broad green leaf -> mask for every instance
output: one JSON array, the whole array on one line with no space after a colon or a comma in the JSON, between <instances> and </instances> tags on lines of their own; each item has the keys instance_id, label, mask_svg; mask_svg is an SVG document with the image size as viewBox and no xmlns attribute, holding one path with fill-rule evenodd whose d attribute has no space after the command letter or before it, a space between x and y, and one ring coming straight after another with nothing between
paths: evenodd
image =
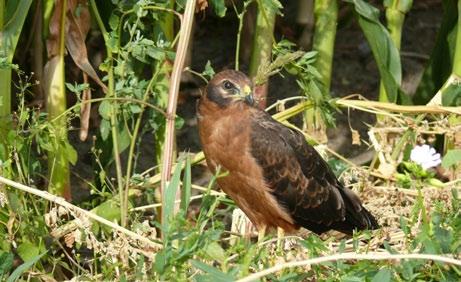
<instances>
[{"instance_id":1,"label":"broad green leaf","mask_svg":"<svg viewBox=\"0 0 461 282\"><path fill-rule=\"evenodd\" d=\"M228 281L235 281L235 278L227 274L212 266L206 264L200 261L194 260L190 260L190 262L194 267L199 269L210 275L211 281L221 282Z\"/></svg>"},{"instance_id":2,"label":"broad green leaf","mask_svg":"<svg viewBox=\"0 0 461 282\"><path fill-rule=\"evenodd\" d=\"M17 281L24 272L32 267L40 258L44 256L47 252L43 252L45 253L40 254L25 262L15 269L14 271L9 277L6 281L9 282L13 282Z\"/></svg>"},{"instance_id":3,"label":"broad green leaf","mask_svg":"<svg viewBox=\"0 0 461 282\"><path fill-rule=\"evenodd\" d=\"M110 121L105 119L102 119L100 125L100 130L101 136L103 140L107 140L107 139L109 135L111 130Z\"/></svg>"},{"instance_id":4,"label":"broad green leaf","mask_svg":"<svg viewBox=\"0 0 461 282\"><path fill-rule=\"evenodd\" d=\"M443 85L451 73L452 69L452 64L454 53L456 37L457 11L456 1L452 0L442 0L444 14L442 18L442 22L435 41L435 45L432 51L430 60L425 70L421 81L413 98L414 104L426 104Z\"/></svg>"},{"instance_id":5,"label":"broad green leaf","mask_svg":"<svg viewBox=\"0 0 461 282\"><path fill-rule=\"evenodd\" d=\"M111 105L109 101L107 100L103 100L105 101L102 101L98 109L99 113L103 119L109 120L110 118L111 109Z\"/></svg>"},{"instance_id":6,"label":"broad green leaf","mask_svg":"<svg viewBox=\"0 0 461 282\"><path fill-rule=\"evenodd\" d=\"M442 160L442 166L447 169L450 168L455 165L461 161L461 149L454 149L452 150L448 150Z\"/></svg>"},{"instance_id":7,"label":"broad green leaf","mask_svg":"<svg viewBox=\"0 0 461 282\"><path fill-rule=\"evenodd\" d=\"M218 261L222 263L225 262L226 258L226 255L224 249L216 242L211 242L205 246L205 253L212 259Z\"/></svg>"},{"instance_id":8,"label":"broad green leaf","mask_svg":"<svg viewBox=\"0 0 461 282\"><path fill-rule=\"evenodd\" d=\"M64 149L64 151L66 155L66 159L73 165L74 165L77 163L78 157L77 151L75 149L69 142L65 142L63 143Z\"/></svg>"},{"instance_id":9,"label":"broad green leaf","mask_svg":"<svg viewBox=\"0 0 461 282\"><path fill-rule=\"evenodd\" d=\"M176 165L176 167L170 182L167 185L164 192L162 204L163 204L162 217L162 221L164 225L163 228L167 232L169 225L169 220L173 217L174 211L176 194L179 188L180 184L180 179L183 161L181 159Z\"/></svg>"},{"instance_id":10,"label":"broad green leaf","mask_svg":"<svg viewBox=\"0 0 461 282\"><path fill-rule=\"evenodd\" d=\"M0 278L8 273L9 271L13 266L14 257L13 253L1 252L0 257Z\"/></svg>"},{"instance_id":11,"label":"broad green leaf","mask_svg":"<svg viewBox=\"0 0 461 282\"><path fill-rule=\"evenodd\" d=\"M399 87L401 83L402 76L400 56L398 50L394 44L387 29L379 22L379 10L362 0L345 0L353 5L357 14L359 24L371 48L388 97L391 102L396 102L400 91Z\"/></svg>"},{"instance_id":12,"label":"broad green leaf","mask_svg":"<svg viewBox=\"0 0 461 282\"><path fill-rule=\"evenodd\" d=\"M123 124L122 123L120 127L119 125L118 136L118 143L119 151L120 153L124 151L130 145L131 141L131 140L127 127Z\"/></svg>"},{"instance_id":13,"label":"broad green leaf","mask_svg":"<svg viewBox=\"0 0 461 282\"><path fill-rule=\"evenodd\" d=\"M382 268L373 278L371 281L372 282L387 282L391 281L392 277L392 271L388 268Z\"/></svg>"},{"instance_id":14,"label":"broad green leaf","mask_svg":"<svg viewBox=\"0 0 461 282\"><path fill-rule=\"evenodd\" d=\"M25 241L19 245L17 250L19 255L23 261L28 261L39 255L39 247L28 241Z\"/></svg>"},{"instance_id":15,"label":"broad green leaf","mask_svg":"<svg viewBox=\"0 0 461 282\"><path fill-rule=\"evenodd\" d=\"M214 12L220 17L224 17L226 13L227 9L225 5L225 1L223 0L210 0L208 1L213 9Z\"/></svg>"},{"instance_id":16,"label":"broad green leaf","mask_svg":"<svg viewBox=\"0 0 461 282\"><path fill-rule=\"evenodd\" d=\"M9 0L11 1L6 1L5 16L2 30L0 30L0 54L7 56L8 62L12 62L12 61L22 28L33 0L19 0L13 1Z\"/></svg>"},{"instance_id":17,"label":"broad green leaf","mask_svg":"<svg viewBox=\"0 0 461 282\"><path fill-rule=\"evenodd\" d=\"M445 106L461 106L461 86L458 81L458 83L454 83L449 85L443 92L442 97L442 105Z\"/></svg>"}]
</instances>

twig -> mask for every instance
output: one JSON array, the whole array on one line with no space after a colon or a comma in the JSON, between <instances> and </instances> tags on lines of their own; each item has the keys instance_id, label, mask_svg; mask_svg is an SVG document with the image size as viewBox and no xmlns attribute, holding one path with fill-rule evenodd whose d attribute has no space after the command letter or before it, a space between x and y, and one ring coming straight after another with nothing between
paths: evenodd
<instances>
[{"instance_id":1,"label":"twig","mask_svg":"<svg viewBox=\"0 0 461 282\"><path fill-rule=\"evenodd\" d=\"M375 252L364 254L359 254L352 252L344 253L321 257L299 261L290 262L276 265L272 267L250 275L241 279L237 280L237 282L244 282L255 281L265 276L282 270L288 268L313 265L332 261L345 260L389 260L412 259L416 259L437 261L461 266L461 261L447 256L426 254L394 254Z\"/></svg>"},{"instance_id":2,"label":"twig","mask_svg":"<svg viewBox=\"0 0 461 282\"><path fill-rule=\"evenodd\" d=\"M180 36L170 82L168 103L167 110L166 130L165 137L162 165L161 182L161 196L171 178L172 164L174 147L175 123L175 116L177 105L177 101L180 83L181 74L183 70L193 22L195 5L196 5L196 0L188 0L186 6L183 21L180 30Z\"/></svg>"},{"instance_id":3,"label":"twig","mask_svg":"<svg viewBox=\"0 0 461 282\"><path fill-rule=\"evenodd\" d=\"M0 176L0 183L4 184L28 193L36 195L49 201L55 203L75 212L82 214L100 223L108 226L113 229L145 244L151 247L155 250L160 249L162 245L154 242L127 229L106 219L88 211L76 206L71 204L63 199L62 197L56 196L45 191L42 191L22 184Z\"/></svg>"},{"instance_id":4,"label":"twig","mask_svg":"<svg viewBox=\"0 0 461 282\"><path fill-rule=\"evenodd\" d=\"M434 105L420 106L410 106L398 105L393 103L370 101L343 99L336 100L336 104L339 106L349 107L356 108L373 108L391 111L393 112L406 113L419 114L417 113L434 114L449 114L453 113L461 115L461 107L446 107Z\"/></svg>"}]
</instances>

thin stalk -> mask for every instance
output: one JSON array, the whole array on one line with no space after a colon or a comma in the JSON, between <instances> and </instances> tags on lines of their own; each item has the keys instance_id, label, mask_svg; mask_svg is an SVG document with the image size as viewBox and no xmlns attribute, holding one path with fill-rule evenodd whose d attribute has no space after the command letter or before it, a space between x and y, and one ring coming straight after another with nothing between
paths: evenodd
<instances>
[{"instance_id":1,"label":"thin stalk","mask_svg":"<svg viewBox=\"0 0 461 282\"><path fill-rule=\"evenodd\" d=\"M237 15L237 17L239 21L236 44L235 57L235 70L239 70L240 54L240 46L242 31L243 27L244 17L247 11L248 6L253 2L253 0L243 1L243 8L240 14L238 12L236 7L234 3L234 8Z\"/></svg>"},{"instance_id":2,"label":"thin stalk","mask_svg":"<svg viewBox=\"0 0 461 282\"><path fill-rule=\"evenodd\" d=\"M326 100L330 98L330 90L332 70L336 32L338 12L338 0L328 0L324 1L314 1L314 10L315 22L313 40L313 50L318 51L314 66L317 69L321 76L320 80L321 84L321 91ZM315 107L305 111L303 129L312 135L322 143L327 143L326 128L326 124L322 117L321 108Z\"/></svg>"},{"instance_id":3,"label":"thin stalk","mask_svg":"<svg viewBox=\"0 0 461 282\"><path fill-rule=\"evenodd\" d=\"M323 94L329 96L330 90L332 67L334 51L338 13L338 0L327 0L325 1L315 1L314 7L315 23L315 32L313 38L313 50L318 52L314 65L321 75L321 81L324 87Z\"/></svg>"},{"instance_id":4,"label":"thin stalk","mask_svg":"<svg viewBox=\"0 0 461 282\"><path fill-rule=\"evenodd\" d=\"M454 74L459 77L461 76L461 1L458 1L458 13L457 32L456 45L453 63L453 71L452 69L453 74Z\"/></svg>"},{"instance_id":5,"label":"thin stalk","mask_svg":"<svg viewBox=\"0 0 461 282\"><path fill-rule=\"evenodd\" d=\"M401 0L393 0L390 5L386 9L386 15L387 25L390 35L391 39L396 47L400 53L401 43L402 31L406 13L408 12L412 5L412 1L407 1L408 5L405 7L401 7ZM379 101L382 102L390 102L384 86L382 80L380 84Z\"/></svg>"},{"instance_id":6,"label":"thin stalk","mask_svg":"<svg viewBox=\"0 0 461 282\"><path fill-rule=\"evenodd\" d=\"M121 207L121 210L128 210L129 192L129 188L130 182L129 180L131 176L134 157L134 151L139 131L141 124L143 113L146 107L146 104L141 104L141 109L137 119L135 125L131 139L129 150L127 165L125 180L126 178L125 185L123 199L124 197L123 204L126 205ZM153 84L157 79L157 77L160 72L157 66L157 71L150 80L143 97L143 102L147 102L149 97L150 89L152 88Z\"/></svg>"},{"instance_id":7,"label":"thin stalk","mask_svg":"<svg viewBox=\"0 0 461 282\"><path fill-rule=\"evenodd\" d=\"M111 134L113 143L113 147L115 163L116 167L117 185L119 191L120 199L120 206L124 207L128 205L128 203L125 203L123 179L122 167L120 157L118 137L117 122L117 104L116 102L112 104L110 117L111 129ZM109 62L108 75L108 89L107 96L117 98L115 88L113 66L113 53L109 40L109 35L100 16L95 0L90 0L90 4L92 9L93 14L95 17L104 39L107 52L107 58ZM128 210L121 207L121 226L126 227L128 215L127 217Z\"/></svg>"},{"instance_id":8,"label":"thin stalk","mask_svg":"<svg viewBox=\"0 0 461 282\"><path fill-rule=\"evenodd\" d=\"M269 65L272 53L272 47L274 40L273 34L276 16L277 12L277 8L271 5L265 5L258 0L258 10L253 40L252 51L249 69L249 76L252 78L256 77L260 66L263 65ZM267 82L257 88L254 94L256 101L259 101L260 108L265 108L268 86L268 82Z\"/></svg>"},{"instance_id":9,"label":"thin stalk","mask_svg":"<svg viewBox=\"0 0 461 282\"><path fill-rule=\"evenodd\" d=\"M189 0L186 4L183 21L181 24L179 41L172 72L172 76L170 82L169 94L167 112L167 116L164 147L162 164L161 183L161 187L162 203L163 201L164 192L171 179L171 176L174 147L175 125L175 119L180 81L182 71L183 71L185 59L194 17L194 12L196 1L194 0ZM180 189L178 189L177 199L180 199ZM175 213L178 210L179 206L175 206Z\"/></svg>"},{"instance_id":10,"label":"thin stalk","mask_svg":"<svg viewBox=\"0 0 461 282\"><path fill-rule=\"evenodd\" d=\"M67 136L67 120L65 117L55 120L55 117L66 111L67 104L66 102L65 79L65 64L64 60L65 52L65 31L67 4L67 0L61 2L61 13L59 21L59 47L58 52L55 56L51 58L49 66L52 73L51 79L47 90L48 94L47 102L48 120L52 120L54 143L54 151L48 152L49 186L49 191L60 196L64 196L67 200L71 199L70 186L70 178L69 163L66 157L67 146L69 146Z\"/></svg>"}]
</instances>

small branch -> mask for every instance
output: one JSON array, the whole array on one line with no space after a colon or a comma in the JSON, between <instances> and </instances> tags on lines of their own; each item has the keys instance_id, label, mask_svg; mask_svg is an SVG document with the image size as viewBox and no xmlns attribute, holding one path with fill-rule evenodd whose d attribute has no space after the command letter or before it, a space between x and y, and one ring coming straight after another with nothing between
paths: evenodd
<instances>
[{"instance_id":1,"label":"small branch","mask_svg":"<svg viewBox=\"0 0 461 282\"><path fill-rule=\"evenodd\" d=\"M394 103L381 102L371 101L353 100L345 99L338 99L335 103L339 106L354 108L365 108L378 109L402 113L417 114L421 113L428 114L456 114L461 115L461 107L446 107L434 105L420 106L410 106L398 105Z\"/></svg>"},{"instance_id":2,"label":"small branch","mask_svg":"<svg viewBox=\"0 0 461 282\"><path fill-rule=\"evenodd\" d=\"M328 262L342 260L371 260L375 261L384 260L415 259L436 261L454 265L461 266L461 260L454 259L450 257L440 255L422 254L393 254L376 252L364 254L359 254L352 252L344 253L321 257L301 261L297 261L280 264L256 273L250 275L244 278L237 280L237 282L244 282L255 281L265 276L282 270L288 268L307 266Z\"/></svg>"},{"instance_id":3,"label":"small branch","mask_svg":"<svg viewBox=\"0 0 461 282\"><path fill-rule=\"evenodd\" d=\"M78 214L82 214L100 223L108 226L113 229L130 237L135 240L137 240L156 250L160 249L162 245L154 242L127 229L106 219L88 211L76 206L71 204L63 199L62 197L56 196L45 191L42 191L22 184L0 176L0 183L1 183L28 193L33 194L54 203L62 206L68 209L73 211Z\"/></svg>"},{"instance_id":4,"label":"small branch","mask_svg":"<svg viewBox=\"0 0 461 282\"><path fill-rule=\"evenodd\" d=\"M180 83L181 74L183 70L188 46L193 23L194 13L196 2L195 0L189 0L186 5L183 21L181 25L179 42L174 63L170 82L168 103L167 110L167 115L165 139L163 155L161 181L161 193L162 195L171 177L174 143L175 127L175 117L177 105L177 101Z\"/></svg>"}]
</instances>

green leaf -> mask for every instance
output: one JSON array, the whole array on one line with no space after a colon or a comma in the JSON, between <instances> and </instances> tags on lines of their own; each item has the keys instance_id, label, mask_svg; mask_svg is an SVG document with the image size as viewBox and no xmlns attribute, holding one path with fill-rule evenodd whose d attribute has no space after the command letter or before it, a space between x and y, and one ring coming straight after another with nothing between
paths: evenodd
<instances>
[{"instance_id":1,"label":"green leaf","mask_svg":"<svg viewBox=\"0 0 461 282\"><path fill-rule=\"evenodd\" d=\"M2 52L6 51L7 61L11 63L15 52L16 46L20 36L23 25L33 0L17 0L15 1L6 1L6 9L1 13L5 13L4 23L7 23L0 32L1 33L0 40L0 48Z\"/></svg>"},{"instance_id":2,"label":"green leaf","mask_svg":"<svg viewBox=\"0 0 461 282\"><path fill-rule=\"evenodd\" d=\"M111 14L110 18L109 19L109 25L112 30L117 30L120 19L116 14Z\"/></svg>"},{"instance_id":3,"label":"green leaf","mask_svg":"<svg viewBox=\"0 0 461 282\"><path fill-rule=\"evenodd\" d=\"M199 261L195 260L190 260L190 262L194 267L199 269L203 271L209 275L212 279L211 281L223 282L228 281L235 281L235 278L223 272L216 268Z\"/></svg>"},{"instance_id":4,"label":"green leaf","mask_svg":"<svg viewBox=\"0 0 461 282\"><path fill-rule=\"evenodd\" d=\"M456 35L457 17L458 19L456 1L450 0L444 0L442 1L444 13L435 41L435 45L431 53L430 61L428 63L420 83L413 97L414 104L426 104L443 85L452 72L453 59L456 46Z\"/></svg>"},{"instance_id":5,"label":"green leaf","mask_svg":"<svg viewBox=\"0 0 461 282\"><path fill-rule=\"evenodd\" d=\"M13 266L14 256L12 253L2 252L1 251L0 258L0 278L8 273L9 271Z\"/></svg>"},{"instance_id":6,"label":"green leaf","mask_svg":"<svg viewBox=\"0 0 461 282\"><path fill-rule=\"evenodd\" d=\"M375 275L371 281L372 282L387 282L391 281L392 275L392 271L388 268L383 268Z\"/></svg>"},{"instance_id":7,"label":"green leaf","mask_svg":"<svg viewBox=\"0 0 461 282\"><path fill-rule=\"evenodd\" d=\"M186 214L190 202L191 192L191 182L192 184L191 175L191 163L189 154L186 158L184 171L183 182L183 189L181 197L181 203L180 207L184 212L184 214Z\"/></svg>"},{"instance_id":8,"label":"green leaf","mask_svg":"<svg viewBox=\"0 0 461 282\"><path fill-rule=\"evenodd\" d=\"M448 150L442 160L442 166L446 169L450 168L455 165L461 161L461 149L454 149L452 150Z\"/></svg>"},{"instance_id":9,"label":"green leaf","mask_svg":"<svg viewBox=\"0 0 461 282\"><path fill-rule=\"evenodd\" d=\"M78 159L78 155L77 152L72 145L68 142L64 142L64 146L66 157L67 160L73 165L75 165Z\"/></svg>"},{"instance_id":10,"label":"green leaf","mask_svg":"<svg viewBox=\"0 0 461 282\"><path fill-rule=\"evenodd\" d=\"M461 86L460 82L456 82L451 84L445 89L444 90L442 94L442 105L445 106L451 106L455 107L457 106L461 106Z\"/></svg>"},{"instance_id":11,"label":"green leaf","mask_svg":"<svg viewBox=\"0 0 461 282\"><path fill-rule=\"evenodd\" d=\"M131 140L127 127L123 124L119 127L118 134L118 143L119 151L120 153L124 151L130 145L131 141Z\"/></svg>"},{"instance_id":12,"label":"green leaf","mask_svg":"<svg viewBox=\"0 0 461 282\"><path fill-rule=\"evenodd\" d=\"M162 221L164 225L163 228L167 233L169 226L169 220L173 217L174 211L175 202L176 194L179 188L180 184L180 180L182 165L183 161L182 160L177 163L171 180L166 187L164 192L163 199Z\"/></svg>"},{"instance_id":13,"label":"green leaf","mask_svg":"<svg viewBox=\"0 0 461 282\"><path fill-rule=\"evenodd\" d=\"M111 130L110 120L102 119L100 125L100 130L101 136L103 140L107 140L108 137Z\"/></svg>"},{"instance_id":14,"label":"green leaf","mask_svg":"<svg viewBox=\"0 0 461 282\"><path fill-rule=\"evenodd\" d=\"M108 120L110 119L111 109L111 105L109 101L107 100L103 100L105 101L102 101L98 109L99 113L103 119Z\"/></svg>"},{"instance_id":15,"label":"green leaf","mask_svg":"<svg viewBox=\"0 0 461 282\"><path fill-rule=\"evenodd\" d=\"M359 24L372 50L373 55L377 64L389 101L396 102L400 91L401 91L399 87L401 83L402 77L401 64L399 52L393 42L387 29L379 22L379 10L362 0L345 0L345 1L353 4L357 15Z\"/></svg>"},{"instance_id":16,"label":"green leaf","mask_svg":"<svg viewBox=\"0 0 461 282\"><path fill-rule=\"evenodd\" d=\"M211 79L215 74L215 72L211 65L211 62L208 60L205 66L205 68L203 72L202 73L203 75L209 79Z\"/></svg>"},{"instance_id":17,"label":"green leaf","mask_svg":"<svg viewBox=\"0 0 461 282\"><path fill-rule=\"evenodd\" d=\"M9 277L6 281L9 282L14 282L19 279L19 278L24 272L32 267L40 258L44 256L47 252L43 252L45 253L40 254L25 262L15 269L15 270Z\"/></svg>"},{"instance_id":18,"label":"green leaf","mask_svg":"<svg viewBox=\"0 0 461 282\"><path fill-rule=\"evenodd\" d=\"M39 255L39 247L28 241L25 241L19 245L17 250L19 255L23 261L28 261Z\"/></svg>"},{"instance_id":19,"label":"green leaf","mask_svg":"<svg viewBox=\"0 0 461 282\"><path fill-rule=\"evenodd\" d=\"M224 17L226 13L227 9L225 5L225 0L209 0L208 2L210 3L212 8L216 15L217 15L220 17Z\"/></svg>"},{"instance_id":20,"label":"green leaf","mask_svg":"<svg viewBox=\"0 0 461 282\"><path fill-rule=\"evenodd\" d=\"M226 259L226 255L224 249L216 242L212 242L206 245L204 250L207 255L212 259L222 263L224 263Z\"/></svg>"}]
</instances>

